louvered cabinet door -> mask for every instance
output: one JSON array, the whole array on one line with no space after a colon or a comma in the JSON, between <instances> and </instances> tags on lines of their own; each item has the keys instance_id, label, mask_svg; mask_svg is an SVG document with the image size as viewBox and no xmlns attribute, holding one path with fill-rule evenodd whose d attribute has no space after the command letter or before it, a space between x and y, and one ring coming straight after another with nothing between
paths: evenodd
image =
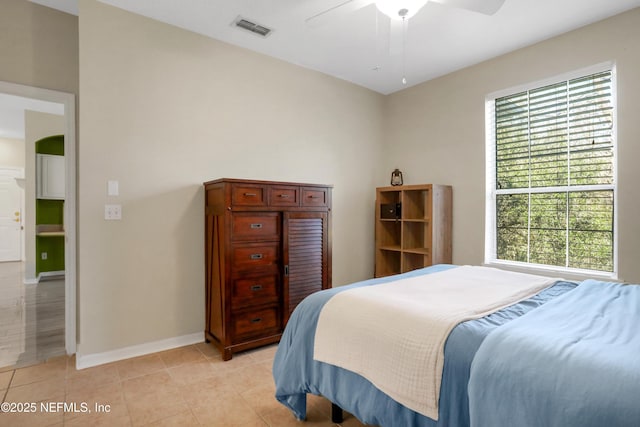
<instances>
[{"instance_id":1,"label":"louvered cabinet door","mask_svg":"<svg viewBox=\"0 0 640 427\"><path fill-rule=\"evenodd\" d=\"M329 233L328 214L324 212L289 212L284 214L283 230L284 254L284 326L296 306L307 296L317 291L331 287L329 269Z\"/></svg>"}]
</instances>

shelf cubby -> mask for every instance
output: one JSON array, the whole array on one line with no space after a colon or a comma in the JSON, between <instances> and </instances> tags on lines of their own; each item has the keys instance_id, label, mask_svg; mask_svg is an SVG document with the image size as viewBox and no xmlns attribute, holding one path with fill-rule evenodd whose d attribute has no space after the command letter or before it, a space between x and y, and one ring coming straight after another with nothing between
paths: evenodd
<instances>
[{"instance_id":1,"label":"shelf cubby","mask_svg":"<svg viewBox=\"0 0 640 427\"><path fill-rule=\"evenodd\" d=\"M377 277L387 276L395 274L398 274L402 272L401 264L401 260L402 252L399 250L392 250L378 249L376 255L376 271L380 273Z\"/></svg>"},{"instance_id":2,"label":"shelf cubby","mask_svg":"<svg viewBox=\"0 0 640 427\"><path fill-rule=\"evenodd\" d=\"M450 186L426 184L417 185L382 187L376 189L376 222L375 226L376 242L375 277L380 277L410 271L439 263L452 263L451 239L452 191ZM382 205L399 205L400 213L397 218L387 218L394 207Z\"/></svg>"}]
</instances>

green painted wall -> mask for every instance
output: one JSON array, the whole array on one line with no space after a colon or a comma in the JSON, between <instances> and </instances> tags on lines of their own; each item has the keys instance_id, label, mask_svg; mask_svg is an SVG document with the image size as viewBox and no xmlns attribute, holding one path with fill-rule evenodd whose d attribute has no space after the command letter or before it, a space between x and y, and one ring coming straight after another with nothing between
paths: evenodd
<instances>
[{"instance_id":1,"label":"green painted wall","mask_svg":"<svg viewBox=\"0 0 640 427\"><path fill-rule=\"evenodd\" d=\"M54 237L48 236L36 236L36 276L42 272L61 271L65 270L64 253L64 236L58 236ZM36 199L36 225L47 224L63 224L63 216L64 200ZM36 141L36 153L43 154L64 155L64 135L55 135ZM43 251L47 253L47 259L43 261L42 256Z\"/></svg>"},{"instance_id":2,"label":"green painted wall","mask_svg":"<svg viewBox=\"0 0 640 427\"><path fill-rule=\"evenodd\" d=\"M36 149L36 153L43 154L60 155L64 155L64 135L54 135L39 140L35 142Z\"/></svg>"}]
</instances>

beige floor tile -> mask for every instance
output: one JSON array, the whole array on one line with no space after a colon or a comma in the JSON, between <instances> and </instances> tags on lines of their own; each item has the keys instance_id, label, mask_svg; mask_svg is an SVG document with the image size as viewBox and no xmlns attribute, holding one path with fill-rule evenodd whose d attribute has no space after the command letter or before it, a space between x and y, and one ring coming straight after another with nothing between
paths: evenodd
<instances>
[{"instance_id":1,"label":"beige floor tile","mask_svg":"<svg viewBox=\"0 0 640 427\"><path fill-rule=\"evenodd\" d=\"M254 364L243 367L242 369L234 370L224 375L225 380L232 384L237 392L243 392L258 387L273 385L274 381L270 370L266 368L263 364Z\"/></svg>"},{"instance_id":2,"label":"beige floor tile","mask_svg":"<svg viewBox=\"0 0 640 427\"><path fill-rule=\"evenodd\" d=\"M248 366L255 364L257 362L247 353L241 353L239 354L235 354L231 360L227 361L223 361L220 357L220 359L211 358L210 360L214 369L220 369L226 372L242 369Z\"/></svg>"},{"instance_id":3,"label":"beige floor tile","mask_svg":"<svg viewBox=\"0 0 640 427\"><path fill-rule=\"evenodd\" d=\"M345 412L343 422L339 424L342 427L361 427L366 425L362 423L357 419L357 418L350 414L346 413Z\"/></svg>"},{"instance_id":4,"label":"beige floor tile","mask_svg":"<svg viewBox=\"0 0 640 427\"><path fill-rule=\"evenodd\" d=\"M256 387L240 393L240 394L256 413L262 416L283 405L275 399L275 387L271 385L263 385L265 386Z\"/></svg>"},{"instance_id":5,"label":"beige floor tile","mask_svg":"<svg viewBox=\"0 0 640 427\"><path fill-rule=\"evenodd\" d=\"M12 386L18 386L46 380L57 379L64 379L67 373L67 358L57 358L40 364L14 370L16 371L12 381Z\"/></svg>"},{"instance_id":6,"label":"beige floor tile","mask_svg":"<svg viewBox=\"0 0 640 427\"><path fill-rule=\"evenodd\" d=\"M60 401L64 401L65 393L65 379L54 378L14 387L13 386L8 389L5 399L8 402L38 402L53 399L57 399Z\"/></svg>"},{"instance_id":7,"label":"beige floor tile","mask_svg":"<svg viewBox=\"0 0 640 427\"><path fill-rule=\"evenodd\" d=\"M278 347L276 344L253 350L247 353L251 358L258 362L268 361L272 362Z\"/></svg>"},{"instance_id":8,"label":"beige floor tile","mask_svg":"<svg viewBox=\"0 0 640 427\"><path fill-rule=\"evenodd\" d=\"M150 427L196 427L201 425L196 418L192 413L191 410L189 410L160 420L147 425Z\"/></svg>"},{"instance_id":9,"label":"beige floor tile","mask_svg":"<svg viewBox=\"0 0 640 427\"><path fill-rule=\"evenodd\" d=\"M142 426L154 422L188 411L188 407L180 395L174 392L170 392L166 390L157 392L148 394L148 395L131 400L127 400L127 405L132 424L135 426Z\"/></svg>"},{"instance_id":10,"label":"beige floor tile","mask_svg":"<svg viewBox=\"0 0 640 427\"><path fill-rule=\"evenodd\" d=\"M89 426L94 427L131 427L132 425L129 415L101 414L99 415L93 414L87 417L77 417L70 420L65 419L64 423L64 427L85 427Z\"/></svg>"},{"instance_id":11,"label":"beige floor tile","mask_svg":"<svg viewBox=\"0 0 640 427\"><path fill-rule=\"evenodd\" d=\"M219 351L214 345L210 343L203 342L201 343L195 344L194 347L198 349L205 357L209 358L213 358L221 360L221 355Z\"/></svg>"},{"instance_id":12,"label":"beige floor tile","mask_svg":"<svg viewBox=\"0 0 640 427\"><path fill-rule=\"evenodd\" d=\"M212 367L210 361L203 357L202 359L195 362L182 364L168 369L167 370L176 383L180 385L184 385L196 382L198 382L203 379L207 379L215 376L217 374Z\"/></svg>"},{"instance_id":13,"label":"beige floor tile","mask_svg":"<svg viewBox=\"0 0 640 427\"><path fill-rule=\"evenodd\" d=\"M72 419L80 417L84 419L91 418L95 418L105 415L105 418L117 418L129 415L124 398L122 384L119 382L99 386L94 388L75 390L66 393L66 402L78 405L85 404L90 408L91 414L81 414L71 413L65 414L65 423Z\"/></svg>"},{"instance_id":14,"label":"beige floor tile","mask_svg":"<svg viewBox=\"0 0 640 427\"><path fill-rule=\"evenodd\" d=\"M121 380L123 380L136 377L150 374L165 369L165 366L162 360L157 353L154 354L138 357L116 362L115 365L118 370Z\"/></svg>"},{"instance_id":15,"label":"beige floor tile","mask_svg":"<svg viewBox=\"0 0 640 427\"><path fill-rule=\"evenodd\" d=\"M87 392L92 389L108 384L115 383L120 381L118 370L114 364L108 364L80 370L69 370L67 377L67 390L70 392L74 392L78 391Z\"/></svg>"},{"instance_id":16,"label":"beige floor tile","mask_svg":"<svg viewBox=\"0 0 640 427\"><path fill-rule=\"evenodd\" d=\"M8 388L12 378L14 374L14 371L8 371L4 372L0 372L0 394L4 395L4 391Z\"/></svg>"},{"instance_id":17,"label":"beige floor tile","mask_svg":"<svg viewBox=\"0 0 640 427\"><path fill-rule=\"evenodd\" d=\"M251 408L243 398L238 395L232 395L218 401L216 405L208 405L191 408L193 413L201 424L207 426L216 426L235 427L254 426L267 427L264 422Z\"/></svg>"},{"instance_id":18,"label":"beige floor tile","mask_svg":"<svg viewBox=\"0 0 640 427\"><path fill-rule=\"evenodd\" d=\"M63 412L43 412L39 411L32 413L0 413L0 425L4 426L17 427L25 426L26 427L34 427L58 425L63 426Z\"/></svg>"},{"instance_id":19,"label":"beige floor tile","mask_svg":"<svg viewBox=\"0 0 640 427\"><path fill-rule=\"evenodd\" d=\"M205 360L205 356L194 346L186 346L158 353L159 356L162 360L167 368L178 366L188 363Z\"/></svg>"},{"instance_id":20,"label":"beige floor tile","mask_svg":"<svg viewBox=\"0 0 640 427\"><path fill-rule=\"evenodd\" d=\"M154 393L160 393L164 392L169 393L177 393L179 387L171 377L167 371L162 371L147 375L126 380L122 383L125 400L127 403L134 402Z\"/></svg>"},{"instance_id":21,"label":"beige floor tile","mask_svg":"<svg viewBox=\"0 0 640 427\"><path fill-rule=\"evenodd\" d=\"M237 394L232 385L220 378L215 377L201 380L197 382L182 386L179 389L179 393L187 404L191 407L214 405L219 401L231 395Z\"/></svg>"},{"instance_id":22,"label":"beige floor tile","mask_svg":"<svg viewBox=\"0 0 640 427\"><path fill-rule=\"evenodd\" d=\"M295 418L291 411L282 405L281 406L261 416L270 427L333 427L337 426L335 425L326 414L311 410L307 410L307 417L304 423L302 423Z\"/></svg>"},{"instance_id":23,"label":"beige floor tile","mask_svg":"<svg viewBox=\"0 0 640 427\"><path fill-rule=\"evenodd\" d=\"M108 404L124 403L123 387L121 382L113 382L111 383L103 384L92 388L82 389L76 389L68 390L66 396L66 402L82 402Z\"/></svg>"}]
</instances>

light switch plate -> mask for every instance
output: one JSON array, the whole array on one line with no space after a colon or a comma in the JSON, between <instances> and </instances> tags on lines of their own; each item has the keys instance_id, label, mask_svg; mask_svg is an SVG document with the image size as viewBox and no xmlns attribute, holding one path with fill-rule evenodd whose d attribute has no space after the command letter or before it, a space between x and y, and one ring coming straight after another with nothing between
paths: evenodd
<instances>
[{"instance_id":1,"label":"light switch plate","mask_svg":"<svg viewBox=\"0 0 640 427\"><path fill-rule=\"evenodd\" d=\"M109 180L108 183L108 195L111 196L118 196L119 194L119 182L116 180Z\"/></svg>"},{"instance_id":2,"label":"light switch plate","mask_svg":"<svg viewBox=\"0 0 640 427\"><path fill-rule=\"evenodd\" d=\"M105 220L121 220L122 216L122 209L121 205L105 205L105 212L104 214Z\"/></svg>"}]
</instances>

